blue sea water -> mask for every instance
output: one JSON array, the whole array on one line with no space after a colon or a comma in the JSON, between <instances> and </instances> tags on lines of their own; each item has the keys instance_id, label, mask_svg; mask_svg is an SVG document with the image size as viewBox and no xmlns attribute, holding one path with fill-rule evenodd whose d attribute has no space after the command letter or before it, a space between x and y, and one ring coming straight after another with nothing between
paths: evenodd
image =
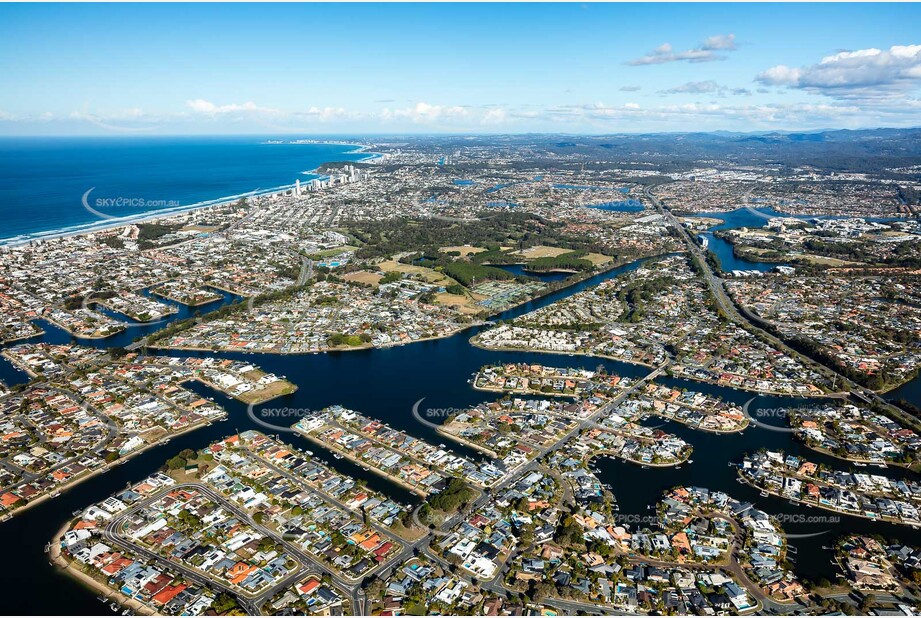
<instances>
[{"instance_id":1,"label":"blue sea water","mask_svg":"<svg viewBox=\"0 0 921 618\"><path fill-rule=\"evenodd\" d=\"M271 138L255 136L211 137L133 137L0 138L0 244L8 244L63 232L92 229L108 222L86 210L82 203L83 194L93 189L87 200L91 206L109 216L130 218L154 212L215 202L257 191L264 192L317 177L310 172L327 161L360 161L371 155L350 144L328 144L267 143ZM99 200L115 200L122 197L122 204L97 206Z\"/></svg>"}]
</instances>

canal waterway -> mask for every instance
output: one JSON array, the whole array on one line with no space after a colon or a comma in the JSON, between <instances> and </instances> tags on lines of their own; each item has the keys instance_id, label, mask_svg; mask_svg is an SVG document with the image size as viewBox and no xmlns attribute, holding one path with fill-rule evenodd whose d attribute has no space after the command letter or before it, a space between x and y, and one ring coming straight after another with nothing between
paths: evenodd
<instances>
[{"instance_id":1,"label":"canal waterway","mask_svg":"<svg viewBox=\"0 0 921 618\"><path fill-rule=\"evenodd\" d=\"M291 356L209 352L201 355L246 360L297 383L299 391L263 405L254 412L267 416L269 408L280 407L318 410L337 403L390 424L417 437L449 446L457 452L480 457L415 420L411 411L416 402L424 400L420 407L460 409L495 398L471 388L468 380L482 365L524 361L555 366L604 367L610 372L638 379L650 371L646 367L589 357L539 353L487 351L470 345L469 339L483 327L474 327L450 337L390 348ZM4 580L12 592L6 596L5 613L82 615L108 613L92 592L50 565L42 548L73 513L158 470L168 458L185 448L199 449L220 438L246 429L266 430L249 419L246 406L196 383L189 387L221 403L229 413L228 419L177 437L79 485L59 497L33 507L0 526L0 542L10 566L4 570ZM731 463L738 462L743 454L765 446L840 466L847 465L803 448L790 434L751 426L742 435L714 435L669 422L665 428L694 445L693 462L678 468L645 468L609 459L596 460L601 480L612 486L622 513L643 515L661 498L662 492L680 483L719 489L784 518L833 515L824 511L795 507L782 500L761 497L758 492L737 482ZM830 553L823 549L844 531L871 531L921 546L921 532L906 528L843 516L839 525L785 523L788 532L813 536L794 540L796 565L805 577L834 576ZM314 453L336 469L367 481L369 485L407 504L416 500L402 489L344 460L335 460L321 448L292 433L279 432L280 438ZM640 260L595 276L500 314L495 319L512 319L640 266ZM137 337L165 325L138 326L107 340L77 339L50 324L42 323L46 335L30 340L107 347L126 346ZM670 378L659 378L663 383L719 395L741 404L753 397L752 393ZM758 396L751 409L806 404L804 399ZM0 358L0 379L11 385L27 381L27 377ZM228 294L210 306L197 308L203 313L239 299ZM166 321L183 320L196 312L185 308ZM917 388L905 392L919 406ZM201 353L168 351L163 354L196 356Z\"/></svg>"}]
</instances>

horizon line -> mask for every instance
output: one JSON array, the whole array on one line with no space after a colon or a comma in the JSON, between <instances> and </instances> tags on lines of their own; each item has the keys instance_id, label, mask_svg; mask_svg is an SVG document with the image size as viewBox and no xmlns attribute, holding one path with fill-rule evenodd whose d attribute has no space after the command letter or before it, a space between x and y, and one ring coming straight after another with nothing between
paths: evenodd
<instances>
[{"instance_id":1,"label":"horizon line","mask_svg":"<svg viewBox=\"0 0 921 618\"><path fill-rule=\"evenodd\" d=\"M903 127L897 126L880 126L859 128L831 127L815 129L771 129L748 131L736 131L724 129L717 129L706 131L646 131L605 133L540 131L508 132L359 132L352 133L346 132L315 133L299 132L273 133L246 132L238 133L164 133L160 134L144 133L72 133L0 134L0 139L21 138L170 138L185 137L295 137L351 138L374 137L499 137L544 136L589 137L643 136L656 135L708 135L721 134L744 135L787 134L815 134L837 132L862 132L887 130L896 131L906 131L921 130L921 125Z\"/></svg>"}]
</instances>

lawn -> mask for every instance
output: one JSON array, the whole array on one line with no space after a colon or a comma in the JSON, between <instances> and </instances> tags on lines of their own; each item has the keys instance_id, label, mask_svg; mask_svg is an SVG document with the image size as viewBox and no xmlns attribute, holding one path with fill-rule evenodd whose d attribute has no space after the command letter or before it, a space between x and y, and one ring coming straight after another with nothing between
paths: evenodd
<instances>
[{"instance_id":1,"label":"lawn","mask_svg":"<svg viewBox=\"0 0 921 618\"><path fill-rule=\"evenodd\" d=\"M513 253L513 255L519 255L528 259L531 259L545 257L555 257L572 251L572 249L565 249L542 245L538 245Z\"/></svg>"},{"instance_id":2,"label":"lawn","mask_svg":"<svg viewBox=\"0 0 921 618\"><path fill-rule=\"evenodd\" d=\"M428 268L401 263L394 260L389 260L379 264L380 269L386 272L396 271L404 273L412 273L421 275L428 282L446 286L458 283L442 273Z\"/></svg>"},{"instance_id":3,"label":"lawn","mask_svg":"<svg viewBox=\"0 0 921 618\"><path fill-rule=\"evenodd\" d=\"M382 277L380 274L367 271L356 271L345 275L341 278L348 281L354 281L366 284L369 284L376 287L378 286Z\"/></svg>"},{"instance_id":4,"label":"lawn","mask_svg":"<svg viewBox=\"0 0 921 618\"><path fill-rule=\"evenodd\" d=\"M486 251L486 249L482 247L477 247L469 245L465 245L461 246L451 246L441 247L440 251L445 253L456 252L460 253L460 255L464 257Z\"/></svg>"}]
</instances>

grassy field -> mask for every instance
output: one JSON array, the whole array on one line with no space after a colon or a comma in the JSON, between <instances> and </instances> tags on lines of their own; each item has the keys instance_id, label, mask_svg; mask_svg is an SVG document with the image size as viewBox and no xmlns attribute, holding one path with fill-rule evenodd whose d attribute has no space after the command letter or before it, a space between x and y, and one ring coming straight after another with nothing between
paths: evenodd
<instances>
[{"instance_id":1,"label":"grassy field","mask_svg":"<svg viewBox=\"0 0 921 618\"><path fill-rule=\"evenodd\" d=\"M428 282L446 286L458 283L451 278L437 271L428 268L401 263L394 260L388 260L378 265L382 271L387 272L398 271L396 272L419 274Z\"/></svg>"},{"instance_id":2,"label":"grassy field","mask_svg":"<svg viewBox=\"0 0 921 618\"><path fill-rule=\"evenodd\" d=\"M348 281L354 281L372 285L376 287L378 286L381 279L382 279L382 275L366 271L356 271L345 275L341 278Z\"/></svg>"},{"instance_id":3,"label":"grassy field","mask_svg":"<svg viewBox=\"0 0 921 618\"><path fill-rule=\"evenodd\" d=\"M245 403L261 403L275 398L280 396L289 394L294 392L296 388L292 383L282 380L274 382L259 389L246 392L240 395L239 399Z\"/></svg>"},{"instance_id":4,"label":"grassy field","mask_svg":"<svg viewBox=\"0 0 921 618\"><path fill-rule=\"evenodd\" d=\"M458 252L464 257L486 251L485 248L467 245L462 246L449 246L441 247L439 251L446 253L454 251Z\"/></svg>"},{"instance_id":5,"label":"grassy field","mask_svg":"<svg viewBox=\"0 0 921 618\"><path fill-rule=\"evenodd\" d=\"M789 260L797 259L805 261L811 264L837 267L844 266L850 266L861 265L862 262L848 261L835 258L794 252L789 252ZM768 252L770 250L757 247L746 247L745 251L758 255Z\"/></svg>"},{"instance_id":6,"label":"grassy field","mask_svg":"<svg viewBox=\"0 0 921 618\"><path fill-rule=\"evenodd\" d=\"M256 381L267 375L265 372L259 369L253 369L243 374L248 380Z\"/></svg>"},{"instance_id":7,"label":"grassy field","mask_svg":"<svg viewBox=\"0 0 921 618\"><path fill-rule=\"evenodd\" d=\"M212 232L220 229L219 226L190 225L184 227L181 231L193 231L197 232L206 233Z\"/></svg>"},{"instance_id":8,"label":"grassy field","mask_svg":"<svg viewBox=\"0 0 921 618\"><path fill-rule=\"evenodd\" d=\"M354 251L358 248L353 246L347 245L342 246L320 251L311 255L315 255L321 257L328 257L332 256L337 255L345 251Z\"/></svg>"},{"instance_id":9,"label":"grassy field","mask_svg":"<svg viewBox=\"0 0 921 618\"><path fill-rule=\"evenodd\" d=\"M564 249L550 246L538 245L539 246L530 247L521 251L512 253L512 255L519 255L525 258L530 259L545 257L555 257L573 251L570 249Z\"/></svg>"},{"instance_id":10,"label":"grassy field","mask_svg":"<svg viewBox=\"0 0 921 618\"><path fill-rule=\"evenodd\" d=\"M475 314L484 309L475 303L486 297L478 294L459 295L444 293L439 293L435 296L439 304L450 307L456 307L459 312L466 314Z\"/></svg>"},{"instance_id":11,"label":"grassy field","mask_svg":"<svg viewBox=\"0 0 921 618\"><path fill-rule=\"evenodd\" d=\"M589 253L581 258L591 262L593 266L597 266L605 264L612 261L612 257L597 253Z\"/></svg>"}]
</instances>

